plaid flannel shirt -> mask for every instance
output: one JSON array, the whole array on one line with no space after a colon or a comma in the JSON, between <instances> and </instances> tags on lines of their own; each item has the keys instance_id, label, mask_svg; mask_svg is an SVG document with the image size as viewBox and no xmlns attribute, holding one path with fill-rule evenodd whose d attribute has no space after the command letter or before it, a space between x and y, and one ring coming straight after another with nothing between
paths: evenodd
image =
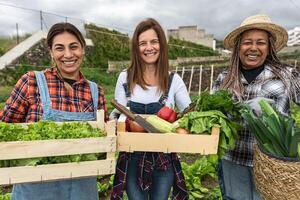
<instances>
[{"instance_id":1,"label":"plaid flannel shirt","mask_svg":"<svg viewBox=\"0 0 300 200\"><path fill-rule=\"evenodd\" d=\"M256 97L263 97L275 100L274 106L280 113L289 114L289 108L290 101L288 91L282 81L279 80L272 71L272 68L268 66L265 66L264 70L257 76L255 80L250 83L249 84L241 73L241 82L245 89L244 95L242 96L242 100L245 101L252 99ZM253 166L253 154L254 136L250 133L248 129L244 127L239 134L239 138L236 142L235 149L229 151L223 158L234 162L241 165L249 166ZM223 71L218 77L215 82L213 87L213 91L219 90L223 82L226 75L227 75L227 71ZM300 78L299 73L293 68L287 67L287 70L282 71L282 75L287 81L293 72L300 82ZM293 91L295 95L295 99L291 99L299 104L300 91ZM290 90L296 89L289 85Z\"/></svg>"},{"instance_id":2,"label":"plaid flannel shirt","mask_svg":"<svg viewBox=\"0 0 300 200\"><path fill-rule=\"evenodd\" d=\"M138 174L138 183L140 187L144 190L150 189L152 184L152 180L151 176L154 169L162 170L166 170L168 166L172 165L174 169L175 173L175 180L173 184L172 200L188 200L189 195L186 187L185 182L184 176L182 171L179 159L176 153L171 153L172 162L170 163L165 157L163 153L155 153L145 152L141 157L139 163L139 167L137 172ZM127 172L128 162L131 156L130 153L120 152L116 169L115 179L114 180L113 187L110 199L113 200L123 200L123 193L125 189Z\"/></svg>"},{"instance_id":3,"label":"plaid flannel shirt","mask_svg":"<svg viewBox=\"0 0 300 200\"><path fill-rule=\"evenodd\" d=\"M4 109L0 113L0 121L17 123L20 122L35 122L41 120L43 113L42 102L41 102L36 79L33 71L30 71L21 77L16 84L7 101ZM44 71L47 82L53 109L58 110L72 112L92 112L94 111L92 98L88 81L84 77L80 72L80 79L70 86L73 88L68 91L64 85L64 81L58 76L57 68L51 68ZM103 89L99 87L98 109L104 109L107 114L107 109Z\"/></svg>"}]
</instances>

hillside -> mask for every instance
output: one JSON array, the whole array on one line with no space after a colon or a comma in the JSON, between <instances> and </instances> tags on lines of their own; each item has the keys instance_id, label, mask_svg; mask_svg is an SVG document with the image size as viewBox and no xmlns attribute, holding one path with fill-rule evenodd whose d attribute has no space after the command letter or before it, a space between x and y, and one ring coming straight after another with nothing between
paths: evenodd
<instances>
[{"instance_id":1,"label":"hillside","mask_svg":"<svg viewBox=\"0 0 300 200\"><path fill-rule=\"evenodd\" d=\"M2 55L16 44L16 41L10 38L5 37L1 37L0 40L0 56L2 56Z\"/></svg>"},{"instance_id":2,"label":"hillside","mask_svg":"<svg viewBox=\"0 0 300 200\"><path fill-rule=\"evenodd\" d=\"M1 56L10 49L14 47L17 43L17 39L16 36L10 37L1 36L0 39L0 56ZM19 37L19 42L20 42L29 37L30 35L31 34L26 34L24 35Z\"/></svg>"},{"instance_id":3,"label":"hillside","mask_svg":"<svg viewBox=\"0 0 300 200\"><path fill-rule=\"evenodd\" d=\"M120 61L124 60L128 60L130 55L129 42L129 37L126 35L121 33L114 30L109 30L105 28L99 27L93 24L89 24L85 26L87 33L87 38L93 39L94 46L90 53L86 57L85 66L90 67L103 68L107 68L107 64L108 60Z\"/></svg>"},{"instance_id":4,"label":"hillside","mask_svg":"<svg viewBox=\"0 0 300 200\"><path fill-rule=\"evenodd\" d=\"M197 44L187 41L176 39L170 37L168 42L169 46L169 59L175 59L179 57L196 57L211 56L215 56L220 54L208 47L206 47L202 45Z\"/></svg>"}]
</instances>

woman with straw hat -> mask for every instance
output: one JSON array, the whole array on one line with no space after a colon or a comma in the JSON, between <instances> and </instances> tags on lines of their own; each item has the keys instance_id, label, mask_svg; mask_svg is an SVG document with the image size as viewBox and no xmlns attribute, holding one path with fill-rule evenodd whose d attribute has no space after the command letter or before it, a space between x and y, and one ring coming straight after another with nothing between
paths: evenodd
<instances>
[{"instance_id":1,"label":"woman with straw hat","mask_svg":"<svg viewBox=\"0 0 300 200\"><path fill-rule=\"evenodd\" d=\"M300 78L299 74L295 69L282 64L277 57L277 52L283 48L287 43L288 35L285 29L280 26L273 23L267 15L260 14L246 18L240 26L227 35L224 41L225 48L232 51L231 59L229 68L220 74L214 84L214 90L225 89L231 92L237 100L246 102L259 114L259 110L258 101L263 98L273 103L276 109L280 112L285 114L289 114L289 103L292 101L299 103L300 94L299 83ZM218 173L223 199L246 200L254 200L261 199L254 186L252 172L253 162L253 151L254 137L248 130L244 129L240 132L239 140L236 143L235 149L229 151L219 163L218 168Z\"/></svg>"}]
</instances>

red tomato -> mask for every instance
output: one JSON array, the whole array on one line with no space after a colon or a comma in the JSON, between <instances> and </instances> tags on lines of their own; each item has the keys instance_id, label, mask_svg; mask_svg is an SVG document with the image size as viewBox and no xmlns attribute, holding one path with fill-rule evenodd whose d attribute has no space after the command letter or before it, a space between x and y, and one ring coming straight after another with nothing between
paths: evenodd
<instances>
[{"instance_id":1,"label":"red tomato","mask_svg":"<svg viewBox=\"0 0 300 200\"><path fill-rule=\"evenodd\" d=\"M176 120L177 116L176 112L174 110L167 106L165 106L161 108L157 114L157 116L167 121L172 123L173 122Z\"/></svg>"}]
</instances>

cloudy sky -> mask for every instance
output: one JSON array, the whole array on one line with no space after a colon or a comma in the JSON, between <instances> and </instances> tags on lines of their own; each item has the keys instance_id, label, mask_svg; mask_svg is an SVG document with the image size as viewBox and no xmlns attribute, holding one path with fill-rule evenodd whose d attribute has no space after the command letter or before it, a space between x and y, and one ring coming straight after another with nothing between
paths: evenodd
<instances>
[{"instance_id":1,"label":"cloudy sky","mask_svg":"<svg viewBox=\"0 0 300 200\"><path fill-rule=\"evenodd\" d=\"M66 20L81 27L84 22L89 22L125 33L131 35L136 25L143 19L149 17L153 17L159 21L165 30L187 25L196 25L200 28L204 28L206 32L212 34L218 39L222 39L234 28L238 26L244 18L253 14L264 13L269 15L274 22L279 24L287 29L291 29L296 26L300 26L300 0L0 0L0 35L16 35L16 23L18 23L19 33L32 33L41 29L41 23L39 10L43 10L43 29L47 30L53 23Z\"/></svg>"}]
</instances>

